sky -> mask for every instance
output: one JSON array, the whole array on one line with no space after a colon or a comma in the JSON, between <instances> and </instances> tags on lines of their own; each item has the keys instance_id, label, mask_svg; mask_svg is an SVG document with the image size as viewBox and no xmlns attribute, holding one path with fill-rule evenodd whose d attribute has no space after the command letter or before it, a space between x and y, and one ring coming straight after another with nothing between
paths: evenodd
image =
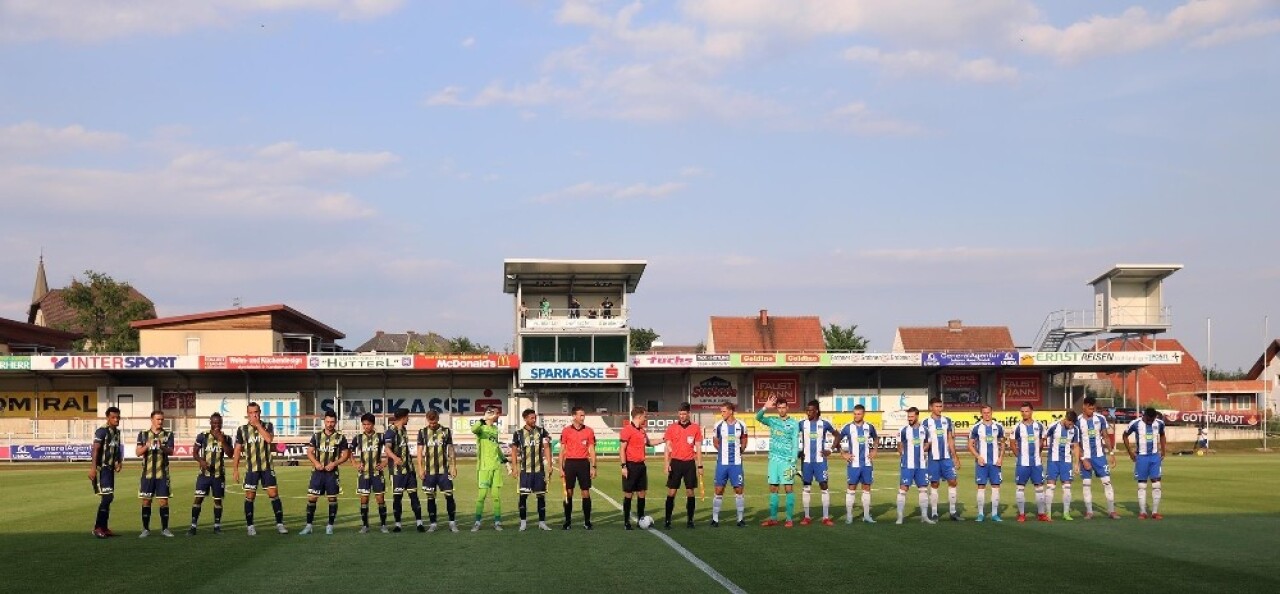
<instances>
[{"instance_id":1,"label":"sky","mask_svg":"<svg viewBox=\"0 0 1280 594\"><path fill-rule=\"evenodd\" d=\"M0 0L0 317L23 318L41 251L53 287L91 269L130 282L155 301L160 316L284 302L345 332L352 348L379 330L465 335L499 349L511 342L512 304L501 279L503 258L644 259L649 265L632 301L634 325L655 328L667 345L701 342L710 315L819 315L825 323L856 324L875 350L888 350L899 325L1007 324L1019 345L1029 345L1050 311L1091 307L1090 280L1118 263L1183 263L1165 287L1176 336L1204 363L1211 317L1213 362L1223 368L1249 367L1263 351L1268 315L1280 336L1280 261L1276 257L1276 191L1280 170L1280 3L1275 0L786 0L415 2L396 0L59 0Z\"/></svg>"}]
</instances>

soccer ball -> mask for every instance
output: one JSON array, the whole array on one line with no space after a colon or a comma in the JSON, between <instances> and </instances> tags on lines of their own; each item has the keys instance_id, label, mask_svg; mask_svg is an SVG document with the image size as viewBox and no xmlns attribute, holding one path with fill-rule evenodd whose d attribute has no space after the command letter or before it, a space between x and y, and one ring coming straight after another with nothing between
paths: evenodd
<instances>
[{"instance_id":1,"label":"soccer ball","mask_svg":"<svg viewBox=\"0 0 1280 594\"><path fill-rule=\"evenodd\" d=\"M647 530L652 526L653 522L653 518L647 515L642 517L638 520L638 524L641 529Z\"/></svg>"}]
</instances>

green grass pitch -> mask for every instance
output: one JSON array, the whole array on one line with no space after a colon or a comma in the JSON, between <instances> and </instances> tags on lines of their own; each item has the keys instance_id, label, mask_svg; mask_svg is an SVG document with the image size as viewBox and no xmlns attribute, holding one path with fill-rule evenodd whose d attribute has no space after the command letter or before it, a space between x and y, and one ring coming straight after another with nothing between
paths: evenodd
<instances>
[{"instance_id":1,"label":"green grass pitch","mask_svg":"<svg viewBox=\"0 0 1280 594\"><path fill-rule=\"evenodd\" d=\"M97 499L91 494L84 464L0 464L0 545L7 559L1 591L118 592L159 591L336 591L419 588L496 592L584 591L711 592L725 590L653 534L622 531L620 512L597 495L594 532L581 530L581 505L576 505L574 531L517 533L515 480L508 478L503 496L504 532L493 532L490 516L482 533L470 534L475 494L474 467L463 466L458 491L460 533L357 534L358 508L353 482L344 486L337 535L298 536L304 517L307 468L279 468L289 536L275 534L265 497L256 507L260 534L251 540L243 531L242 495L230 492L226 505L224 535L211 534L211 502L206 503L199 536L187 538L195 466L175 463L171 527L178 537L161 539L155 514L151 539L138 540L137 462L131 463L119 479L111 526L122 537L103 541L89 535ZM966 462L961 474L960 506L968 522L923 526L917 521L914 491L908 499L909 522L904 526L893 525L896 467L882 464L873 501L878 525L843 525L843 484L832 485L832 505L837 527L760 528L767 503L763 458L749 459L747 482L749 528L708 527L712 489L698 504L698 528L684 529L683 496L679 497L671 538L747 592L812 591L837 589L1009 591L1048 588L1112 591L1280 591L1280 457L1255 454L1224 454L1204 457L1169 457L1165 465L1163 522L1137 521L1132 470L1123 456L1114 476L1121 520L1016 524L1011 480L1002 492L1005 524L974 524L972 466ZM598 488L618 500L620 481L613 460L602 460ZM548 502L549 521L558 528L562 510L558 476ZM661 521L665 492L650 493L649 514ZM727 497L723 518L733 518L733 500ZM1103 502L1100 485L1095 482L1095 506ZM321 499L317 527L322 526L326 508ZM1077 516L1083 498L1075 485ZM413 525L406 500L404 517Z\"/></svg>"}]
</instances>

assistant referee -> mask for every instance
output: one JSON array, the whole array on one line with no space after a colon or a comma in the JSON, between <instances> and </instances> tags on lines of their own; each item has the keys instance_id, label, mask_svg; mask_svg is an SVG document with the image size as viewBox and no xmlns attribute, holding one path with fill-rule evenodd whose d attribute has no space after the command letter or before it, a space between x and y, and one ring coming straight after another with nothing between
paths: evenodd
<instances>
[{"instance_id":1,"label":"assistant referee","mask_svg":"<svg viewBox=\"0 0 1280 594\"><path fill-rule=\"evenodd\" d=\"M687 528L695 528L694 517L696 501L693 490L698 487L698 476L702 471L702 442L703 438L701 426L690 421L690 404L682 403L678 410L678 423L668 426L665 435L665 453L666 469L668 473L664 528L670 529L672 516L674 509L676 492L683 481L686 491Z\"/></svg>"},{"instance_id":2,"label":"assistant referee","mask_svg":"<svg viewBox=\"0 0 1280 594\"><path fill-rule=\"evenodd\" d=\"M582 506L585 529L592 530L591 513L592 508L590 492L596 472L596 439L593 429L585 425L585 408L576 405L572 410L573 416L572 424L563 429L561 437L560 465L562 477L564 481L564 522L562 528L568 531L571 527L573 492L575 487L582 490Z\"/></svg>"}]
</instances>

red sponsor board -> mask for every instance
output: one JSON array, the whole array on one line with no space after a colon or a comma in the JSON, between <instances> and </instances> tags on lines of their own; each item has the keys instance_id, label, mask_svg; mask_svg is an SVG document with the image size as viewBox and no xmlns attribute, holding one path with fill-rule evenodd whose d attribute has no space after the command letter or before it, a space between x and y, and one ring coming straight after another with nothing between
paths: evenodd
<instances>
[{"instance_id":1,"label":"red sponsor board","mask_svg":"<svg viewBox=\"0 0 1280 594\"><path fill-rule=\"evenodd\" d=\"M799 374L791 373L761 373L755 375L753 383L754 401L755 408L763 407L770 397L776 397L779 402L787 402L791 407L796 407L800 397L800 383Z\"/></svg>"},{"instance_id":2,"label":"red sponsor board","mask_svg":"<svg viewBox=\"0 0 1280 594\"><path fill-rule=\"evenodd\" d=\"M190 459L194 453L194 444L175 444L171 458L178 459Z\"/></svg>"},{"instance_id":3,"label":"red sponsor board","mask_svg":"<svg viewBox=\"0 0 1280 594\"><path fill-rule=\"evenodd\" d=\"M517 354L503 353L485 354L419 354L414 356L414 369L471 370L519 369L519 358Z\"/></svg>"},{"instance_id":4,"label":"red sponsor board","mask_svg":"<svg viewBox=\"0 0 1280 594\"><path fill-rule=\"evenodd\" d=\"M1000 376L999 385L999 401L1019 406L1025 402L1037 406L1043 404L1043 390L1042 375L1038 373L1007 373Z\"/></svg>"},{"instance_id":5,"label":"red sponsor board","mask_svg":"<svg viewBox=\"0 0 1280 594\"><path fill-rule=\"evenodd\" d=\"M976 373L940 373L939 378L940 394L947 408L977 408L981 406L981 376Z\"/></svg>"},{"instance_id":6,"label":"red sponsor board","mask_svg":"<svg viewBox=\"0 0 1280 594\"><path fill-rule=\"evenodd\" d=\"M1211 410L1207 411L1197 410L1195 411L1175 411L1163 413L1165 421L1172 424L1234 426L1255 427L1260 425L1262 421L1260 413L1256 410Z\"/></svg>"},{"instance_id":7,"label":"red sponsor board","mask_svg":"<svg viewBox=\"0 0 1280 594\"><path fill-rule=\"evenodd\" d=\"M196 406L196 393L193 391L160 391L160 397L161 409L165 410L186 409L194 409Z\"/></svg>"},{"instance_id":8,"label":"red sponsor board","mask_svg":"<svg viewBox=\"0 0 1280 594\"><path fill-rule=\"evenodd\" d=\"M293 355L284 355L282 356L201 356L201 369L209 370L307 370L307 356Z\"/></svg>"}]
</instances>

